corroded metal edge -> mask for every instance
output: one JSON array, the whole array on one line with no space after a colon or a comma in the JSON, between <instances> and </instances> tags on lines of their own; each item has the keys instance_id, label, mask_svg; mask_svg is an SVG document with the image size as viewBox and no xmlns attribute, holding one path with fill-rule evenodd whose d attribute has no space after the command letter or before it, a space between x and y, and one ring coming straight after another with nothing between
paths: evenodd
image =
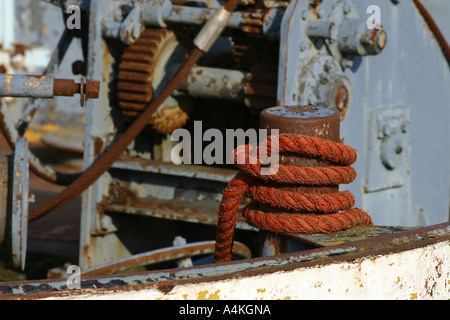
<instances>
[{"instance_id":1,"label":"corroded metal edge","mask_svg":"<svg viewBox=\"0 0 450 320\"><path fill-rule=\"evenodd\" d=\"M167 292L177 285L211 282L234 278L239 278L304 268L317 267L340 262L347 262L411 250L450 240L450 222L440 224L379 237L332 246L268 257L195 267L174 269L123 275L85 278L81 279L81 290L67 290L66 280L44 280L4 283L0 284L0 299L39 299L51 297L59 297L83 295L89 294L93 295L117 292L135 291L152 288Z\"/></svg>"}]
</instances>

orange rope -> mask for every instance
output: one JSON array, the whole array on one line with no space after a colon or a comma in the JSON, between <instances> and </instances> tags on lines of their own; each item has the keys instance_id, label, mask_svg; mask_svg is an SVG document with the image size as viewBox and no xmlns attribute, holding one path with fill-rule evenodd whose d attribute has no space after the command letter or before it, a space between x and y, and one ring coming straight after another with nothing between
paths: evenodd
<instances>
[{"instance_id":1,"label":"orange rope","mask_svg":"<svg viewBox=\"0 0 450 320\"><path fill-rule=\"evenodd\" d=\"M278 233L327 233L347 229L357 225L372 224L371 218L364 210L353 208L355 201L353 195L347 191L330 194L311 194L288 191L277 189L280 184L307 185L336 185L352 182L356 177L356 171L349 166L357 160L357 154L355 150L348 146L328 140L312 137L290 134L283 134L278 136L279 140L278 152L289 152L331 162L337 166L323 167L303 167L289 166L280 164L277 172L271 175L260 175L261 162L252 155L256 153L251 146L238 147L234 153L235 165L241 170L230 182L224 191L223 198L219 208L215 256L215 263L231 261L231 255L238 208L240 201L245 194L262 204L270 206L270 212L261 209L255 204L251 204L244 209L243 216L247 223L257 228ZM272 142L270 136L267 142L267 150L272 150ZM239 158L241 163L246 164L236 164Z\"/></svg>"}]
</instances>

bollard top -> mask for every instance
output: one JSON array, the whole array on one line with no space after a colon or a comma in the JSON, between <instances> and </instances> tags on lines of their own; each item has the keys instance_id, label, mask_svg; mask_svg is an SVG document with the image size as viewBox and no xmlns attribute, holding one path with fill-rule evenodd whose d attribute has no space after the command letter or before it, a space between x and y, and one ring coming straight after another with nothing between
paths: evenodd
<instances>
[{"instance_id":1,"label":"bollard top","mask_svg":"<svg viewBox=\"0 0 450 320\"><path fill-rule=\"evenodd\" d=\"M261 112L260 117L260 129L278 129L280 133L288 133L314 136L335 141L339 141L340 122L340 115L337 111L323 107L311 106L279 106L266 109Z\"/></svg>"},{"instance_id":2,"label":"bollard top","mask_svg":"<svg viewBox=\"0 0 450 320\"><path fill-rule=\"evenodd\" d=\"M277 106L279 107L274 107L264 110L266 112L270 115L286 117L287 118L303 118L301 119L309 118L326 117L334 115L336 112L330 109L322 107L312 106Z\"/></svg>"}]
</instances>

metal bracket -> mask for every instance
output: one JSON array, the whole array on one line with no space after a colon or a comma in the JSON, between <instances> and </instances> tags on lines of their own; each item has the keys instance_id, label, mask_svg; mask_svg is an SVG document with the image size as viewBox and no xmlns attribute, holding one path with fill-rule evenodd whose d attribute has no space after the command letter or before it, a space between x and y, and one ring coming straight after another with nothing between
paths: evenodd
<instances>
[{"instance_id":1,"label":"metal bracket","mask_svg":"<svg viewBox=\"0 0 450 320\"><path fill-rule=\"evenodd\" d=\"M392 108L380 109L373 111L370 118L370 137L368 142L368 146L371 156L368 160L368 171L364 186L365 192L370 192L398 187L400 187L406 183L407 177L407 161L409 146L408 132L409 118L409 112L407 106L397 106Z\"/></svg>"}]
</instances>

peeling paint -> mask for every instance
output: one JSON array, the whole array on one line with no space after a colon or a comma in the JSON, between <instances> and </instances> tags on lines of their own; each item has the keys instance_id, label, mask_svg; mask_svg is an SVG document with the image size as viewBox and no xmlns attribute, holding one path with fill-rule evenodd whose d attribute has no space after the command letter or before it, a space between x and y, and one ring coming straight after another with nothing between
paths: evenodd
<instances>
[{"instance_id":1,"label":"peeling paint","mask_svg":"<svg viewBox=\"0 0 450 320\"><path fill-rule=\"evenodd\" d=\"M219 294L220 290L218 290L211 294L206 290L207 291L200 291L197 296L197 300L220 300L220 298ZM209 295L209 296L206 295L210 294Z\"/></svg>"},{"instance_id":2,"label":"peeling paint","mask_svg":"<svg viewBox=\"0 0 450 320\"><path fill-rule=\"evenodd\" d=\"M450 262L447 258L450 253L450 239L436 244L392 254L373 256L362 259L314 267L298 268L292 270L258 275L244 276L216 281L183 284L175 285L169 292L164 293L154 288L143 289L137 292L132 291L92 293L86 295L69 298L82 299L163 299L174 300L219 299L224 300L237 299L278 299L283 300L287 299L298 300L307 299L399 299L403 300L416 299L441 299L445 300L450 298L448 287L450 276Z\"/></svg>"}]
</instances>

